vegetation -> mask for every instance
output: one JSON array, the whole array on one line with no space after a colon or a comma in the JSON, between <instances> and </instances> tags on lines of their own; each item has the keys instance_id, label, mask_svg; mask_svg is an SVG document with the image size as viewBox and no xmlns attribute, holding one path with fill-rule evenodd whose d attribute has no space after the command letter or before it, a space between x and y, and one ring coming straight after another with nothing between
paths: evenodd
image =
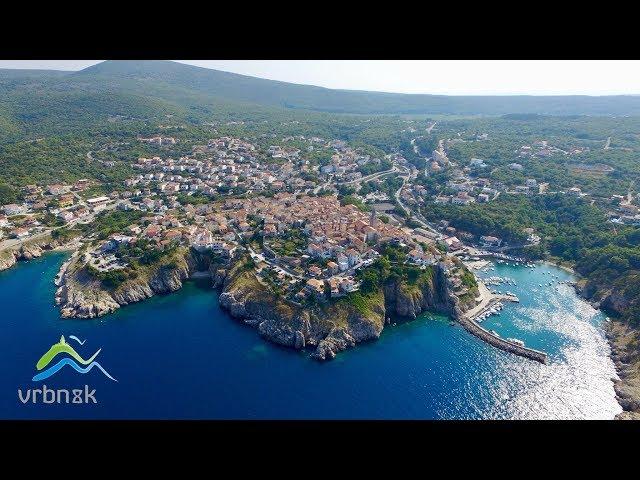
<instances>
[{"instance_id":1,"label":"vegetation","mask_svg":"<svg viewBox=\"0 0 640 480\"><path fill-rule=\"evenodd\" d=\"M626 297L631 306L624 314L625 318L635 323L639 323L640 291L636 286L640 273L640 229L632 226L615 226L608 221L601 209L579 198L560 194L540 196L501 195L497 200L485 205L470 204L465 206L445 205L434 205L424 211L430 219L447 218L453 227L479 235L497 235L515 243L525 241L527 235L522 229L529 227L534 229L541 238L540 244L523 250L532 257L539 258L551 256L569 263L602 293L615 288Z\"/></svg>"},{"instance_id":2,"label":"vegetation","mask_svg":"<svg viewBox=\"0 0 640 480\"><path fill-rule=\"evenodd\" d=\"M362 202L361 200L356 197L352 195L348 195L339 200L342 206L350 205L354 205L360 210L364 212L370 211L370 207Z\"/></svg>"},{"instance_id":3,"label":"vegetation","mask_svg":"<svg viewBox=\"0 0 640 480\"><path fill-rule=\"evenodd\" d=\"M52 239L65 243L81 235L82 231L75 229L71 229L64 227L56 229L51 231L51 235Z\"/></svg>"},{"instance_id":4,"label":"vegetation","mask_svg":"<svg viewBox=\"0 0 640 480\"><path fill-rule=\"evenodd\" d=\"M134 271L128 272L122 269L107 271L109 272L102 272L93 266L91 265L87 265L86 269L89 274L93 277L100 280L105 287L109 289L116 289L123 283L130 278L134 278L138 274Z\"/></svg>"},{"instance_id":5,"label":"vegetation","mask_svg":"<svg viewBox=\"0 0 640 480\"><path fill-rule=\"evenodd\" d=\"M307 245L307 236L300 229L294 228L282 234L275 240L269 243L269 247L277 254L283 256L294 256L298 251L306 249Z\"/></svg>"},{"instance_id":6,"label":"vegetation","mask_svg":"<svg viewBox=\"0 0 640 480\"><path fill-rule=\"evenodd\" d=\"M358 170L363 176L365 176L389 170L393 167L391 161L384 159L378 163L374 162L370 162L359 167Z\"/></svg>"},{"instance_id":7,"label":"vegetation","mask_svg":"<svg viewBox=\"0 0 640 480\"><path fill-rule=\"evenodd\" d=\"M84 234L95 233L98 239L106 239L110 234L121 232L128 226L138 221L144 216L143 212L133 210L129 211L118 211L106 212L97 215L93 223L80 225L79 227Z\"/></svg>"},{"instance_id":8,"label":"vegetation","mask_svg":"<svg viewBox=\"0 0 640 480\"><path fill-rule=\"evenodd\" d=\"M180 204L185 205L189 204L194 205L198 205L207 204L213 201L211 197L201 193L197 193L190 195L184 193L181 193L177 196L177 200Z\"/></svg>"},{"instance_id":9,"label":"vegetation","mask_svg":"<svg viewBox=\"0 0 640 480\"><path fill-rule=\"evenodd\" d=\"M125 189L122 182L137 171L130 166L139 156L180 156L211 137L227 135L249 139L263 151L283 137L300 135L345 140L373 158L383 158L386 153L399 153L421 170L426 166L425 156L437 147L438 139L454 139L447 144L447 156L461 168L469 167L471 158L482 158L488 167L470 170L468 175L487 178L511 188L531 178L548 183L548 192L562 191L576 185L592 195L593 203L565 195L521 196L501 194L496 200L482 205L431 205L422 212L431 220L449 219L454 227L479 235L496 235L516 244L527 242L525 228L533 228L541 238L541 244L524 249L530 257L550 256L571 263L600 290L615 288L631 300L626 315L629 319L639 319L640 237L637 227L613 226L604 215L612 194L624 195L640 182L640 97L452 97L337 91L251 78L169 62L106 62L77 73L0 71L0 205L22 201L21 188L29 184L71 183L83 177L96 181L85 196ZM404 264L401 252L390 249L372 266L362 271L363 297L387 281L399 279L408 285L426 279L429 273ZM143 213L118 211L100 214L92 224L77 227L82 234L104 239L141 219ZM364 183L357 193L362 196L372 192L385 192L391 199L403 181L395 175ZM324 166L335 152L321 145L308 150L294 140L289 145L301 149L301 162ZM424 186L429 195L436 195L453 174L447 169L441 173L419 174L416 183ZM519 148L545 138L556 149L548 156L519 156ZM171 147L143 144L135 138L160 133L173 135L179 142ZM340 187L341 203L366 211L369 207L356 197L353 187ZM159 260L154 248L128 253L141 268ZM295 232L276 247L282 255L290 254L304 245ZM388 160L359 167L364 175L390 168ZM207 203L208 196L179 194L181 204ZM441 114L458 116L439 117L436 133L426 133L429 117ZM58 229L53 233L63 239L76 234L76 230ZM113 286L122 280L116 272L102 280ZM596 164L611 168L598 173L581 167ZM316 172L306 172L304 178L318 182L321 178ZM514 161L524 166L521 174L508 167ZM44 225L59 226L56 218L44 217ZM471 279L463 277L464 286L471 287ZM609 136L612 148L602 149ZM397 205L397 215L407 216Z\"/></svg>"},{"instance_id":10,"label":"vegetation","mask_svg":"<svg viewBox=\"0 0 640 480\"><path fill-rule=\"evenodd\" d=\"M358 278L361 282L360 290L365 294L371 293L376 291L386 283L397 282L410 286L420 286L430 281L434 273L433 268L429 267L423 270L418 266L406 263L406 258L407 248L387 244L381 251L381 256L369 267L362 269L358 272Z\"/></svg>"}]
</instances>

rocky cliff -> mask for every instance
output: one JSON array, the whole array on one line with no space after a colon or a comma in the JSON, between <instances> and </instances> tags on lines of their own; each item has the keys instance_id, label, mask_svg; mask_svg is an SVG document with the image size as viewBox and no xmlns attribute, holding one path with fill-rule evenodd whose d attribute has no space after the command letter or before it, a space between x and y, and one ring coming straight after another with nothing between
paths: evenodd
<instances>
[{"instance_id":1,"label":"rocky cliff","mask_svg":"<svg viewBox=\"0 0 640 480\"><path fill-rule=\"evenodd\" d=\"M0 271L7 269L15 265L16 261L27 261L41 256L44 251L50 250L62 246L61 242L54 240L49 237L46 237L41 240L24 242L19 246L6 249L0 252Z\"/></svg>"},{"instance_id":2,"label":"rocky cliff","mask_svg":"<svg viewBox=\"0 0 640 480\"><path fill-rule=\"evenodd\" d=\"M426 310L435 310L456 316L459 309L457 297L451 293L444 271L438 267L428 276L412 284L399 281L390 281L377 291L329 302L319 302L312 306L301 306L275 295L257 279L253 269L242 259L229 264L204 258L192 250L180 249L172 255L136 273L135 277L125 281L116 288L106 288L99 279L90 274L79 259L72 260L62 274L56 296L63 317L92 318L110 313L124 305L140 301L157 294L173 292L182 287L182 283L196 271L209 270L213 287L220 288L220 305L233 317L257 329L261 336L277 344L297 349L313 349L312 356L320 360L331 359L339 352L362 342L378 338L391 317L414 318Z\"/></svg>"},{"instance_id":3,"label":"rocky cliff","mask_svg":"<svg viewBox=\"0 0 640 480\"><path fill-rule=\"evenodd\" d=\"M611 357L615 365L620 378L614 382L616 397L624 412L617 417L621 419L640 419L640 334L637 329L630 327L627 322L616 319L612 319L606 326L606 332L612 351Z\"/></svg>"},{"instance_id":4,"label":"rocky cliff","mask_svg":"<svg viewBox=\"0 0 640 480\"><path fill-rule=\"evenodd\" d=\"M60 286L56 294L56 303L60 305L62 317L91 318L111 313L122 306L140 301L157 294L173 292L181 288L184 280L188 279L196 267L194 258L188 249L179 249L178 251L151 266L145 268L137 273L136 277L126 281L114 289L105 288L99 280L90 275L80 262L76 262L68 267L60 282Z\"/></svg>"},{"instance_id":5,"label":"rocky cliff","mask_svg":"<svg viewBox=\"0 0 640 480\"><path fill-rule=\"evenodd\" d=\"M256 328L262 336L278 344L297 349L313 348L312 357L322 360L334 358L337 353L361 342L377 339L390 317L416 318L419 314L427 310L435 310L454 315L457 308L456 297L449 292L444 272L437 268L429 280L416 285L407 285L401 282L390 282L376 292L366 294L358 294L356 299L344 299L328 303L320 303L312 307L301 307L273 295L256 277L252 270L243 267L239 261L224 277L221 283L220 305L234 317Z\"/></svg>"},{"instance_id":6,"label":"rocky cliff","mask_svg":"<svg viewBox=\"0 0 640 480\"><path fill-rule=\"evenodd\" d=\"M637 315L640 310L638 291L640 279L636 273L631 273L611 284L601 283L583 278L576 283L576 291L596 308L601 308L606 312L614 317L606 324L605 331L612 351L611 355L620 379L614 382L614 387L617 399L624 411L616 418L623 419L635 419L640 420L640 330L637 325Z\"/></svg>"},{"instance_id":7,"label":"rocky cliff","mask_svg":"<svg viewBox=\"0 0 640 480\"><path fill-rule=\"evenodd\" d=\"M385 284L384 291L385 305L389 315L414 319L426 310L442 312L454 316L461 307L458 306L459 300L451 291L444 270L438 266L412 285L399 281L392 281Z\"/></svg>"}]
</instances>

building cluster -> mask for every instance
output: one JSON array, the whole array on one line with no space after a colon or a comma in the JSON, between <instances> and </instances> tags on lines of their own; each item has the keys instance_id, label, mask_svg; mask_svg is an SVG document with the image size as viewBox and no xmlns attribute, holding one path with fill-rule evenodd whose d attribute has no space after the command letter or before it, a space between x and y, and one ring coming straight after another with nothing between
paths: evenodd
<instances>
[{"instance_id":1,"label":"building cluster","mask_svg":"<svg viewBox=\"0 0 640 480\"><path fill-rule=\"evenodd\" d=\"M524 145L514 152L520 157L537 157L541 158L548 157L555 155L575 155L585 153L590 151L590 148L585 146L574 146L566 150L550 145L547 140L538 140L529 145Z\"/></svg>"},{"instance_id":2,"label":"building cluster","mask_svg":"<svg viewBox=\"0 0 640 480\"><path fill-rule=\"evenodd\" d=\"M115 253L121 245L132 246L143 240L145 245L155 249L163 250L174 245L179 245L191 247L200 252L209 252L223 259L230 259L235 257L238 246L236 236L229 224L227 217L218 211L214 205L208 204L199 206L187 205L177 210L171 210L142 217L140 221L130 225L121 232L111 235L106 241L87 253L86 261L101 271L125 268L128 264L126 259L116 257Z\"/></svg>"},{"instance_id":3,"label":"building cluster","mask_svg":"<svg viewBox=\"0 0 640 480\"><path fill-rule=\"evenodd\" d=\"M269 152L277 158L287 159L283 162L261 162L255 146L242 140L229 137L224 137L210 140L207 145L195 146L191 154L176 159L156 157L150 158L139 158L134 167L144 172L125 181L125 186L129 188L146 188L160 193L169 194L183 193L190 195L198 193L212 196L216 194L275 192L290 188L299 190L316 187L314 182L304 180L298 176L293 162L294 158L288 150L277 150L281 147L270 147Z\"/></svg>"},{"instance_id":4,"label":"building cluster","mask_svg":"<svg viewBox=\"0 0 640 480\"><path fill-rule=\"evenodd\" d=\"M374 164L379 165L382 160L378 158L373 158L369 155L361 153L340 141L333 141L328 144L329 147L333 148L335 152L331 157L330 161L319 168L320 173L330 175L338 182L350 182L359 180L363 175L358 169L368 164Z\"/></svg>"},{"instance_id":5,"label":"building cluster","mask_svg":"<svg viewBox=\"0 0 640 480\"><path fill-rule=\"evenodd\" d=\"M71 222L82 221L89 218L94 206L90 202L86 202L78 195L90 186L91 182L85 179L81 179L72 184L53 184L44 186L34 185L27 185L22 190L22 203L7 204L1 207L3 214L0 223L2 235L12 238L25 239L34 234L39 233L45 229L40 221L47 214L66 224Z\"/></svg>"},{"instance_id":6,"label":"building cluster","mask_svg":"<svg viewBox=\"0 0 640 480\"><path fill-rule=\"evenodd\" d=\"M177 143L176 139L172 137L162 136L158 135L158 136L149 137L147 138L139 136L137 139L141 142L145 143L154 144L159 146L174 145Z\"/></svg>"},{"instance_id":7,"label":"building cluster","mask_svg":"<svg viewBox=\"0 0 640 480\"><path fill-rule=\"evenodd\" d=\"M640 226L640 207L634 204L631 196L614 195L611 199L614 203L616 205L614 209L608 212L608 216L610 221L615 224L625 225Z\"/></svg>"},{"instance_id":8,"label":"building cluster","mask_svg":"<svg viewBox=\"0 0 640 480\"><path fill-rule=\"evenodd\" d=\"M271 198L263 197L227 200L223 211L240 236L251 237L259 230L263 238L263 252L265 260L272 268L281 282L297 285L296 280L305 281L304 287L294 293L298 299L312 293L324 295L325 288L335 296L353 291L357 286L353 276L358 269L372 264L379 255L377 248L380 244L389 242L412 247L408 261L419 266L434 265L438 260L431 251L424 251L422 246L414 240L408 232L392 225L379 221L374 211L366 213L351 205L342 206L335 196L312 197L280 193ZM278 256L269 246L271 241L289 233L293 229L299 229L307 239L306 246L291 256Z\"/></svg>"}]
</instances>

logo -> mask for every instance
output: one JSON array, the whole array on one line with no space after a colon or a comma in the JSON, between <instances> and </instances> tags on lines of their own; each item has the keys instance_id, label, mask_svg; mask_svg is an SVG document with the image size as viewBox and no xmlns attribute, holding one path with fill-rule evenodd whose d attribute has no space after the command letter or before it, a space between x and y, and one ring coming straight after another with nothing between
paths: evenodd
<instances>
[{"instance_id":1,"label":"logo","mask_svg":"<svg viewBox=\"0 0 640 480\"><path fill-rule=\"evenodd\" d=\"M79 373L84 375L95 369L99 370L105 376L113 381L117 381L95 360L101 352L100 348L88 359L83 358L61 335L60 341L52 345L48 351L37 361L36 366L37 373L31 378L35 382L39 382L51 377L67 366ZM18 388L18 398L21 403L25 404L30 402L34 404L40 403L49 404L97 404L96 391L87 385L80 389L52 389L43 384L41 388L32 388L24 390ZM87 341L83 341L72 335L68 338L75 341L81 346Z\"/></svg>"},{"instance_id":2,"label":"logo","mask_svg":"<svg viewBox=\"0 0 640 480\"><path fill-rule=\"evenodd\" d=\"M36 365L36 370L40 372L35 374L32 380L36 382L42 381L54 375L66 366L70 367L80 374L86 374L95 368L102 372L108 378L113 381L118 381L113 377L95 360L101 351L100 347L90 358L84 359L65 339L62 335L60 341L52 345L50 349L39 359ZM68 337L76 341L82 346L86 341L81 341L75 336ZM67 355L58 360L54 365L48 366L61 355Z\"/></svg>"}]
</instances>

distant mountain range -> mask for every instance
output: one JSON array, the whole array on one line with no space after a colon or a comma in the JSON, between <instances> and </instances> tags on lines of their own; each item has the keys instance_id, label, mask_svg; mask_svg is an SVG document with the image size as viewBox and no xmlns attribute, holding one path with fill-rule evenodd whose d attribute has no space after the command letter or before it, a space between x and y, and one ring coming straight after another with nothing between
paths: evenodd
<instances>
[{"instance_id":1,"label":"distant mountain range","mask_svg":"<svg viewBox=\"0 0 640 480\"><path fill-rule=\"evenodd\" d=\"M65 72L46 70L0 70L0 135L10 136L28 133L31 128L52 128L62 123L70 128L85 125L99 117L104 119L105 115L127 115L140 118L170 113L201 119L215 110L238 111L302 111L363 114L409 114L494 115L517 114L574 115L640 115L640 96L451 96L406 94L340 90L269 80L166 61L106 61L77 72Z\"/></svg>"},{"instance_id":2,"label":"distant mountain range","mask_svg":"<svg viewBox=\"0 0 640 480\"><path fill-rule=\"evenodd\" d=\"M118 81L138 81L144 84L159 84L187 89L227 100L288 108L344 113L391 114L474 114L497 115L512 113L531 113L557 115L631 115L640 114L640 97L631 95L625 96L457 96L406 94L330 89L321 87L295 84L258 78L167 61L106 61L71 75L76 78L80 77Z\"/></svg>"}]
</instances>

